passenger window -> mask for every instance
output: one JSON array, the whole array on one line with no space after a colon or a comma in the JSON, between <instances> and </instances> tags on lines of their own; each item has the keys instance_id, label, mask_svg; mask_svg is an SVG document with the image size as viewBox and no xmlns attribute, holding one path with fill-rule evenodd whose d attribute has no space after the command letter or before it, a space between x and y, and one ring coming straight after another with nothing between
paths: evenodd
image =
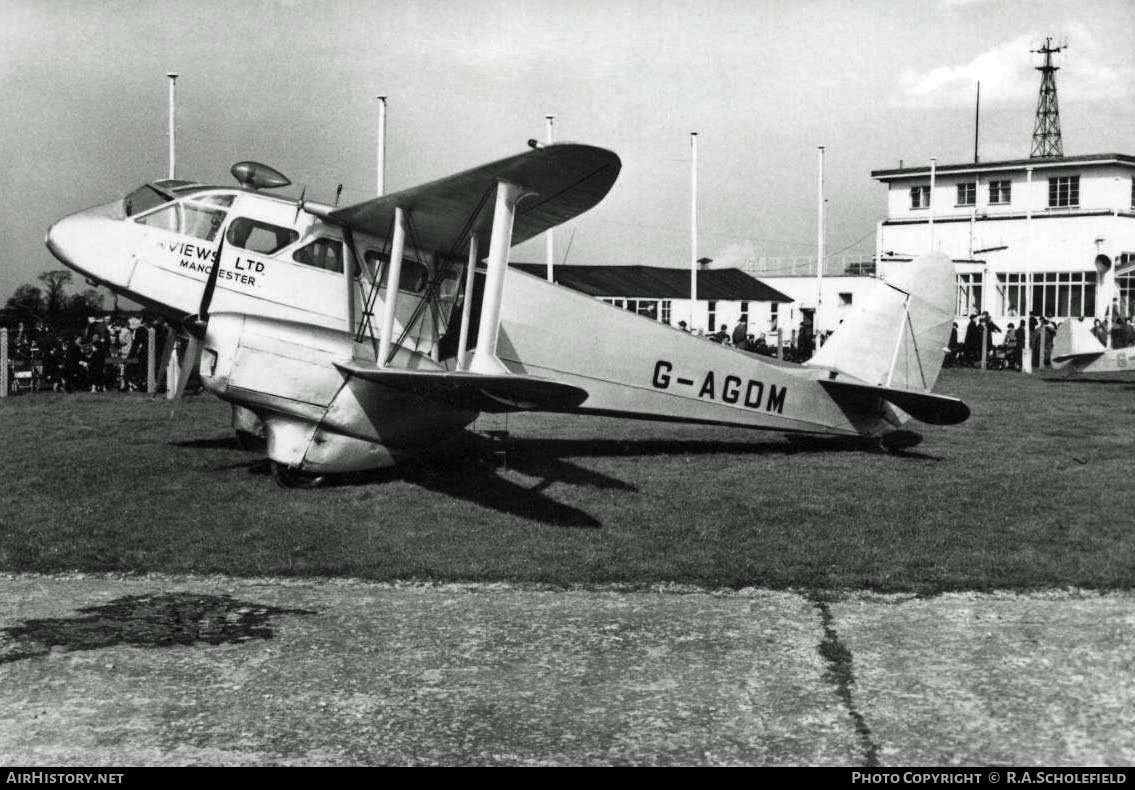
<instances>
[{"instance_id":1,"label":"passenger window","mask_svg":"<svg viewBox=\"0 0 1135 790\"><path fill-rule=\"evenodd\" d=\"M191 205L175 204L136 219L137 223L164 230L182 234L209 241L214 239L225 218L225 212Z\"/></svg>"},{"instance_id":2,"label":"passenger window","mask_svg":"<svg viewBox=\"0 0 1135 790\"><path fill-rule=\"evenodd\" d=\"M341 258L341 243L336 240L319 238L295 251L292 256L295 261L311 266L333 272L342 273L343 269Z\"/></svg>"},{"instance_id":3,"label":"passenger window","mask_svg":"<svg viewBox=\"0 0 1135 790\"><path fill-rule=\"evenodd\" d=\"M296 241L299 234L294 230L247 218L239 217L230 224L226 237L228 242L236 246L262 254L272 254Z\"/></svg>"},{"instance_id":4,"label":"passenger window","mask_svg":"<svg viewBox=\"0 0 1135 790\"><path fill-rule=\"evenodd\" d=\"M399 279L399 290L405 292L420 293L425 290L429 277L428 269L418 261L404 258L402 264ZM389 267L384 267L381 280L380 287L386 287Z\"/></svg>"}]
</instances>

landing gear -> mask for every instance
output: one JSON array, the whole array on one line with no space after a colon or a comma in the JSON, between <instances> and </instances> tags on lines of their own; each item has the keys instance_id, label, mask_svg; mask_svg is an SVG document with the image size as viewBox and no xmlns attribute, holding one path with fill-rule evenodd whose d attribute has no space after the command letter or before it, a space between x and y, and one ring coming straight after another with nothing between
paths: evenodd
<instances>
[{"instance_id":1,"label":"landing gear","mask_svg":"<svg viewBox=\"0 0 1135 790\"><path fill-rule=\"evenodd\" d=\"M245 430L237 429L235 433L239 445L244 451L263 453L266 449L267 444L266 439L259 435Z\"/></svg>"},{"instance_id":2,"label":"landing gear","mask_svg":"<svg viewBox=\"0 0 1135 790\"><path fill-rule=\"evenodd\" d=\"M898 430L884 435L879 438L879 444L885 450L896 453L902 452L919 444L923 441L923 436L917 432L906 430Z\"/></svg>"},{"instance_id":3,"label":"landing gear","mask_svg":"<svg viewBox=\"0 0 1135 790\"><path fill-rule=\"evenodd\" d=\"M272 461L271 466L273 477L277 485L282 488L312 489L320 486L326 480L324 475L305 472L297 468Z\"/></svg>"}]
</instances>

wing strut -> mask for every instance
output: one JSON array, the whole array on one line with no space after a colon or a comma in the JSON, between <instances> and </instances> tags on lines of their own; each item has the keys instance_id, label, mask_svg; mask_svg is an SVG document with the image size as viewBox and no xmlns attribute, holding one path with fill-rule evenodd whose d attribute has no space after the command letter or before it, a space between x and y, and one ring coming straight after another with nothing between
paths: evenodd
<instances>
[{"instance_id":1,"label":"wing strut","mask_svg":"<svg viewBox=\"0 0 1135 790\"><path fill-rule=\"evenodd\" d=\"M486 374L509 374L508 370L496 355L504 281L508 265L508 257L517 205L522 198L535 193L525 190L522 186L500 179L497 183L496 199L478 334L478 344L469 371Z\"/></svg>"},{"instance_id":2,"label":"wing strut","mask_svg":"<svg viewBox=\"0 0 1135 790\"><path fill-rule=\"evenodd\" d=\"M475 284L475 271L478 258L478 240L476 234L471 234L469 240L469 247L464 296L457 352L457 369L464 372L468 366L466 359L467 345L473 295Z\"/></svg>"},{"instance_id":3,"label":"wing strut","mask_svg":"<svg viewBox=\"0 0 1135 790\"><path fill-rule=\"evenodd\" d=\"M384 303L377 363L380 367L385 367L390 356L391 346L394 329L395 309L400 286L400 275L405 239L405 219L402 207L395 207L391 251L387 269L386 299Z\"/></svg>"}]
</instances>

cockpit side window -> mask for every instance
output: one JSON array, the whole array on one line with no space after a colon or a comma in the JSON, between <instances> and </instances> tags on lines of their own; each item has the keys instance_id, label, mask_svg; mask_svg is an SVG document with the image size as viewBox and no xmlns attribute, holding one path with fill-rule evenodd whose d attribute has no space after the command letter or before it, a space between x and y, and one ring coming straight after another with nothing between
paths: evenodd
<instances>
[{"instance_id":1,"label":"cockpit side window","mask_svg":"<svg viewBox=\"0 0 1135 790\"><path fill-rule=\"evenodd\" d=\"M124 208L126 216L133 216L168 202L169 198L148 185L143 185L127 195L124 199Z\"/></svg>"},{"instance_id":2,"label":"cockpit side window","mask_svg":"<svg viewBox=\"0 0 1135 790\"><path fill-rule=\"evenodd\" d=\"M300 235L295 230L248 218L238 217L231 222L226 237L227 241L236 246L262 254L272 254L296 241Z\"/></svg>"},{"instance_id":3,"label":"cockpit side window","mask_svg":"<svg viewBox=\"0 0 1135 790\"><path fill-rule=\"evenodd\" d=\"M311 266L333 272L342 273L343 269L341 255L341 243L336 240L325 238L318 238L297 250L293 254L293 260Z\"/></svg>"},{"instance_id":4,"label":"cockpit side window","mask_svg":"<svg viewBox=\"0 0 1135 790\"><path fill-rule=\"evenodd\" d=\"M176 203L167 207L138 218L136 221L140 224L209 241L213 241L225 218L224 211L188 204Z\"/></svg>"}]
</instances>

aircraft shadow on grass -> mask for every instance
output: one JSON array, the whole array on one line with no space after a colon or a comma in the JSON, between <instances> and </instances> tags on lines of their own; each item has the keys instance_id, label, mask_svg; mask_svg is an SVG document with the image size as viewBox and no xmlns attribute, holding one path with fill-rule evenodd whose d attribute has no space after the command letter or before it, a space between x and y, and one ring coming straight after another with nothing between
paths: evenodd
<instances>
[{"instance_id":1,"label":"aircraft shadow on grass","mask_svg":"<svg viewBox=\"0 0 1135 790\"><path fill-rule=\"evenodd\" d=\"M152 648L203 643L212 645L231 644L274 638L271 617L284 614L311 615L317 612L300 609L286 609L238 600L231 596L178 592L122 597L105 604L78 609L79 616L28 620L20 625L0 629L0 664L46 655L54 650L81 651L127 645L137 647Z\"/></svg>"},{"instance_id":2,"label":"aircraft shadow on grass","mask_svg":"<svg viewBox=\"0 0 1135 790\"><path fill-rule=\"evenodd\" d=\"M573 528L602 528L601 522L583 510L550 497L546 492L555 483L631 492L639 490L634 485L567 460L573 458L649 458L659 456L773 456L800 453L861 452L873 446L859 438L801 437L786 442L780 439L754 442L750 441L630 439L531 439L467 432L462 436L396 468L327 476L322 487L374 485L400 480L489 509L553 526ZM246 450L235 437L227 436L176 442L176 446L194 449ZM222 470L244 468L253 474L271 476L270 463L262 458L218 467ZM534 485L526 485L506 477L511 472L540 481ZM905 450L901 455L909 459L936 460L932 457Z\"/></svg>"}]
</instances>

